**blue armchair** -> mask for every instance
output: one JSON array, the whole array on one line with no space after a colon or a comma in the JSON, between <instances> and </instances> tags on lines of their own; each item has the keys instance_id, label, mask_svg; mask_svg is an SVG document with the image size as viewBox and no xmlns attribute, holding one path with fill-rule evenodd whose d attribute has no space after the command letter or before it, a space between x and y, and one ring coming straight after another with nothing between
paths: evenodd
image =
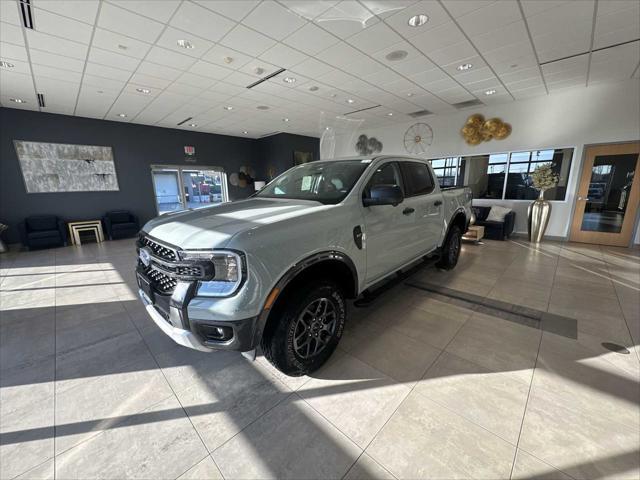
<instances>
[{"instance_id":1,"label":"blue armchair","mask_svg":"<svg viewBox=\"0 0 640 480\"><path fill-rule=\"evenodd\" d=\"M43 215L41 216L32 216L27 218L22 222L18 224L21 240L23 244L30 249L57 247L65 246L67 242L67 236L64 222L58 217L51 215Z\"/></svg>"},{"instance_id":2,"label":"blue armchair","mask_svg":"<svg viewBox=\"0 0 640 480\"><path fill-rule=\"evenodd\" d=\"M107 212L103 218L103 222L108 239L118 239L136 236L140 229L138 217L130 212L125 210Z\"/></svg>"}]
</instances>

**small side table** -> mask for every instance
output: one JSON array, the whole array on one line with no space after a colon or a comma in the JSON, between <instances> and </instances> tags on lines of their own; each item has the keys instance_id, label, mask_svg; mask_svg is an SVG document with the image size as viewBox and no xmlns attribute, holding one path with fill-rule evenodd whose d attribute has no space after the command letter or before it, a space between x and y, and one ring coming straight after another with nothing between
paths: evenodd
<instances>
[{"instance_id":1,"label":"small side table","mask_svg":"<svg viewBox=\"0 0 640 480\"><path fill-rule=\"evenodd\" d=\"M480 242L484 236L484 226L471 225L473 226L469 226L468 231L463 235L463 239L473 241L476 243Z\"/></svg>"},{"instance_id":2,"label":"small side table","mask_svg":"<svg viewBox=\"0 0 640 480\"><path fill-rule=\"evenodd\" d=\"M79 233L83 231L91 231L94 233L97 243L100 243L104 241L104 236L102 228L102 224L100 220L90 220L86 221L70 222L66 225L68 225L71 243L73 245L81 245L81 242Z\"/></svg>"}]
</instances>

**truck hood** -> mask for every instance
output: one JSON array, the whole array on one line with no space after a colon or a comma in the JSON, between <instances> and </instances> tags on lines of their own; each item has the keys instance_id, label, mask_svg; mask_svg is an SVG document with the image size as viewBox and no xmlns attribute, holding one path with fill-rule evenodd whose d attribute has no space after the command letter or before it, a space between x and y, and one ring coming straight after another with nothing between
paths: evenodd
<instances>
[{"instance_id":1,"label":"truck hood","mask_svg":"<svg viewBox=\"0 0 640 480\"><path fill-rule=\"evenodd\" d=\"M200 249L223 248L228 244L232 237L241 232L258 228L262 225L272 224L333 207L313 201L263 198L253 198L245 200L181 212L164 214L151 220L143 227L143 231L163 242L185 249Z\"/></svg>"}]
</instances>

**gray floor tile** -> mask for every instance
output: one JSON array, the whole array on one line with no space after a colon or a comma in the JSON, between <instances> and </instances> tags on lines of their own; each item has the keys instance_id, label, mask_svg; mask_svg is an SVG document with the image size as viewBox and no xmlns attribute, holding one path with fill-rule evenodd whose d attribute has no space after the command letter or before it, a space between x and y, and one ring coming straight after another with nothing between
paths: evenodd
<instances>
[{"instance_id":1,"label":"gray floor tile","mask_svg":"<svg viewBox=\"0 0 640 480\"><path fill-rule=\"evenodd\" d=\"M391 480L395 478L394 476L380 465L367 454L363 453L344 478L344 480Z\"/></svg>"},{"instance_id":2,"label":"gray floor tile","mask_svg":"<svg viewBox=\"0 0 640 480\"><path fill-rule=\"evenodd\" d=\"M337 352L323 368L313 374L313 378L298 390L300 396L361 448L365 448L386 422L409 392L409 388L395 381L349 354Z\"/></svg>"},{"instance_id":3,"label":"gray floor tile","mask_svg":"<svg viewBox=\"0 0 640 480\"><path fill-rule=\"evenodd\" d=\"M569 476L522 450L518 449L516 456L511 479L518 480L572 480Z\"/></svg>"},{"instance_id":4,"label":"gray floor tile","mask_svg":"<svg viewBox=\"0 0 640 480\"><path fill-rule=\"evenodd\" d=\"M355 461L362 451L357 446L293 393L291 397L270 411L238 435L213 452L213 457L225 478L242 479L262 479L266 478L297 479L341 478Z\"/></svg>"},{"instance_id":5,"label":"gray floor tile","mask_svg":"<svg viewBox=\"0 0 640 480\"><path fill-rule=\"evenodd\" d=\"M455 413L428 400L416 392L412 392L367 449L367 453L397 478L417 479L430 478L508 478L514 457L515 447L484 429L466 420Z\"/></svg>"},{"instance_id":6,"label":"gray floor tile","mask_svg":"<svg viewBox=\"0 0 640 480\"><path fill-rule=\"evenodd\" d=\"M224 478L210 455L205 458L179 477L177 480L224 480Z\"/></svg>"},{"instance_id":7,"label":"gray floor tile","mask_svg":"<svg viewBox=\"0 0 640 480\"><path fill-rule=\"evenodd\" d=\"M56 460L56 478L104 478L121 479L125 478L154 479L174 479L193 466L207 455L206 450L176 399L172 397L133 417L124 425L117 428L109 429L58 456Z\"/></svg>"}]
</instances>

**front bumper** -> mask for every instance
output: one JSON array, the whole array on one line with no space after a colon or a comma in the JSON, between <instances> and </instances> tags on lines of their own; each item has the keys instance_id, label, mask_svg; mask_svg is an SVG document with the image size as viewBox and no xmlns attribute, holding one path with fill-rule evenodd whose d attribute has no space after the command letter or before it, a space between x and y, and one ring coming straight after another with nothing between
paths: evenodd
<instances>
[{"instance_id":1,"label":"front bumper","mask_svg":"<svg viewBox=\"0 0 640 480\"><path fill-rule=\"evenodd\" d=\"M179 282L174 292L170 295L163 295L154 290L148 279L144 275L140 268L137 269L138 292L148 314L160 329L177 343L186 347L205 352L224 349L243 352L254 349L258 342L259 336L257 331L258 317L235 320L222 320L200 319L189 317L187 306L194 297L195 287L195 282ZM212 334L218 328L223 330L225 334L223 338L213 338Z\"/></svg>"}]
</instances>

